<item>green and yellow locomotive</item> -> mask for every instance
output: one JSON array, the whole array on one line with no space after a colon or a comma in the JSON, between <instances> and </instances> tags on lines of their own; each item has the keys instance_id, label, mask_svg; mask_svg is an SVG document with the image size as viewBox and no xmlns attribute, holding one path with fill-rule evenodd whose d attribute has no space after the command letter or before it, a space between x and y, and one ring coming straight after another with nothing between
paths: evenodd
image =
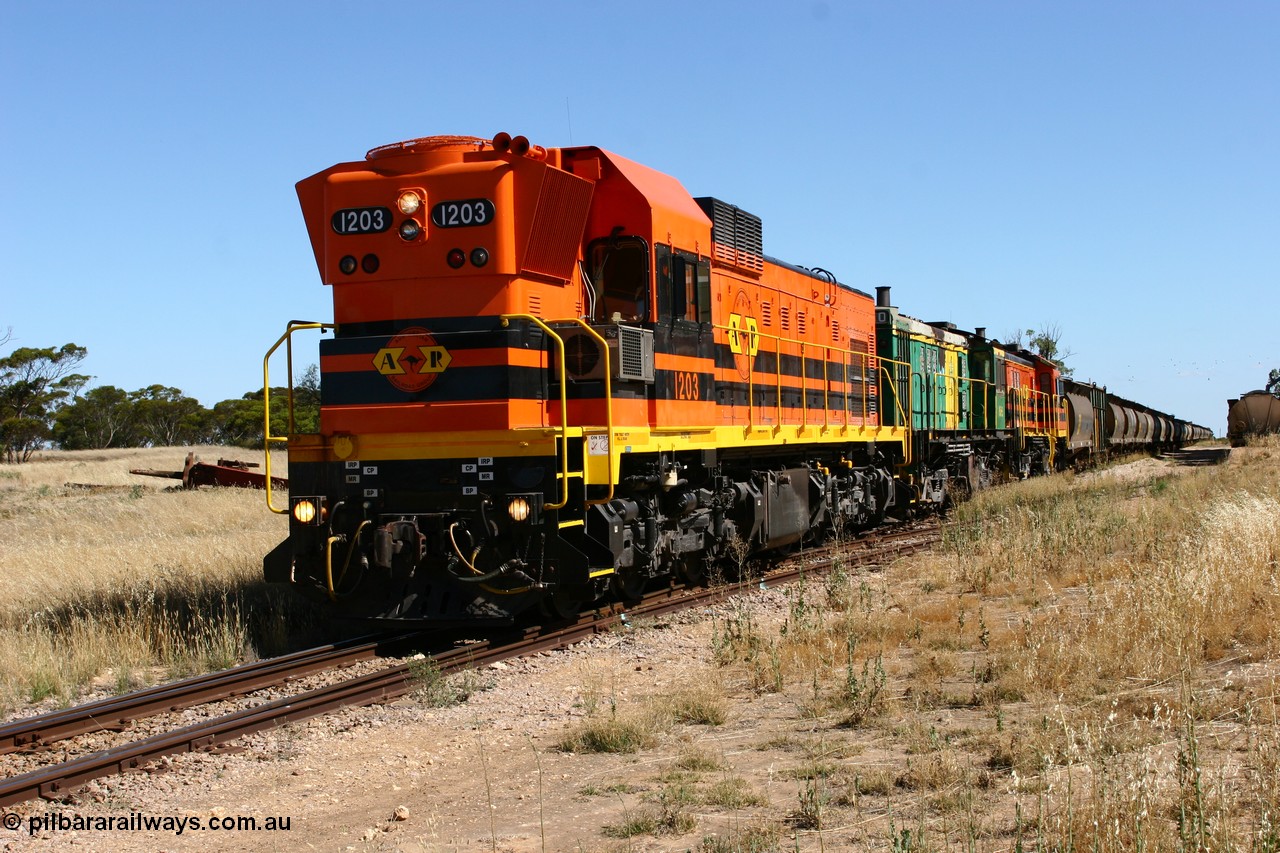
<instances>
[{"instance_id":1,"label":"green and yellow locomotive","mask_svg":"<svg viewBox=\"0 0 1280 853\"><path fill-rule=\"evenodd\" d=\"M1061 401L1060 372L1054 363L1028 352L1011 350L988 338L981 327L972 333L960 331L951 323L927 323L901 313L891 304L890 287L879 287L876 310L878 353L886 369L882 378L885 424L908 424L911 431L911 474L917 476L923 501L942 505L958 489L963 495L1009 477L1020 478L1052 470L1066 433L1066 413Z\"/></svg>"}]
</instances>

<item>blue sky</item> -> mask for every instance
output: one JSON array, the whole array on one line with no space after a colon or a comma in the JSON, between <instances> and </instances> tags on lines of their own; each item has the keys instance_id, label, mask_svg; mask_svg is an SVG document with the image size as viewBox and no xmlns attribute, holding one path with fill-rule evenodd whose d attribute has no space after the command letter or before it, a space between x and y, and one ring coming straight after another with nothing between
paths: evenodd
<instances>
[{"instance_id":1,"label":"blue sky","mask_svg":"<svg viewBox=\"0 0 1280 853\"><path fill-rule=\"evenodd\" d=\"M62 2L2 0L0 15L0 331L12 326L15 346L85 345L96 385L174 385L209 405L260 386L262 355L291 319L329 319L329 293L318 280L292 186L296 181L383 143L439 133L523 133L540 145L594 144L670 173L695 195L715 195L763 217L766 253L795 263L823 267L863 291L887 284L903 312L1003 335L1015 329L1058 324L1079 376L1106 383L1115 392L1223 431L1227 398L1262 385L1280 351L1280 5L1272 2L698 2L598 3Z\"/></svg>"}]
</instances>

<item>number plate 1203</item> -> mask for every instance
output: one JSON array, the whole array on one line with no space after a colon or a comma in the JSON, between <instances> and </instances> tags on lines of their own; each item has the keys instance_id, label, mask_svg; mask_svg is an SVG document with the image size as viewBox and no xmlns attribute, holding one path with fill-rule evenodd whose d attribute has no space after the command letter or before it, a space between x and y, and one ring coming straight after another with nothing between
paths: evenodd
<instances>
[{"instance_id":1,"label":"number plate 1203","mask_svg":"<svg viewBox=\"0 0 1280 853\"><path fill-rule=\"evenodd\" d=\"M331 219L331 224L334 231L340 235L378 233L387 231L392 225L392 215L390 209L383 207L369 207L365 208L351 208L336 210Z\"/></svg>"},{"instance_id":2,"label":"number plate 1203","mask_svg":"<svg viewBox=\"0 0 1280 853\"><path fill-rule=\"evenodd\" d=\"M434 225L442 228L476 226L486 225L492 222L495 214L495 205L488 199L477 199L453 200L439 202L432 207L431 220Z\"/></svg>"}]
</instances>

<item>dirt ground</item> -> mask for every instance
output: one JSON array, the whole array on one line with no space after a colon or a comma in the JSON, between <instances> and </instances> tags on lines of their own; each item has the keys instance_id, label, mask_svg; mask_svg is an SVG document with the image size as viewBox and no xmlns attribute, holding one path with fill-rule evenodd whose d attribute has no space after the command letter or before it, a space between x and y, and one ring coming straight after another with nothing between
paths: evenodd
<instances>
[{"instance_id":1,"label":"dirt ground","mask_svg":"<svg viewBox=\"0 0 1280 853\"><path fill-rule=\"evenodd\" d=\"M796 799L796 781L781 771L801 759L790 741L811 736L813 727L784 696L728 690L734 710L723 726L679 726L662 734L660 747L633 755L566 753L556 748L570 725L603 707L632 708L649 698L720 676L711 665L712 613L703 613L603 636L569 650L490 667L470 677L476 690L463 704L434 709L418 698L344 712L246 739L237 753L180 755L165 763L163 772L133 774L90 783L77 806L26 805L10 810L26 819L51 813L84 817L126 817L134 811L153 817L223 817L290 818L290 831L110 832L50 829L35 834L0 832L5 850L240 850L285 849L434 851L686 850L697 846L703 836L767 813L768 807L695 810L696 829L678 836L613 841L602 834L606 827L624 825L630 811L640 810L683 754L711 754L722 767L708 775L744 776L758 795L773 803ZM776 591L754 597L763 618L785 605Z\"/></svg>"},{"instance_id":2,"label":"dirt ground","mask_svg":"<svg viewBox=\"0 0 1280 853\"><path fill-rule=\"evenodd\" d=\"M0 849L55 851L317 850L326 851L509 851L861 850L887 848L896 827L907 824L921 790L901 782L905 774L923 772L920 759L885 741L881 729L845 725L810 708L801 689L764 693L714 662L714 640L730 615L746 612L763 627L781 623L790 602L786 591L768 589L733 603L607 634L568 650L497 665L463 677L470 696L462 703L436 708L423 696L343 712L247 738L229 753L176 756L157 770L92 782L75 804L29 803L7 810L24 821L18 830L0 829ZM718 724L674 724L659 731L656 745L633 754L571 753L559 748L564 736L587 719L608 719L661 703L679 692L710 686L727 698L727 719ZM47 828L28 833L32 819L132 819L225 818L288 819L288 830L210 829L159 830ZM989 738L1004 722L979 706L935 709L927 720L902 723L926 728L923 738ZM814 807L813 765L832 762L865 780L829 807L819 830L805 819ZM1008 784L983 770L975 749L966 769L942 789L960 797L966 788ZM977 815L985 838L1010 833L1015 815L1007 809ZM627 828L645 816L657 821L655 831L630 835ZM1175 467L1166 461L1142 460L1134 465ZM897 779L878 788L866 779Z\"/></svg>"}]
</instances>

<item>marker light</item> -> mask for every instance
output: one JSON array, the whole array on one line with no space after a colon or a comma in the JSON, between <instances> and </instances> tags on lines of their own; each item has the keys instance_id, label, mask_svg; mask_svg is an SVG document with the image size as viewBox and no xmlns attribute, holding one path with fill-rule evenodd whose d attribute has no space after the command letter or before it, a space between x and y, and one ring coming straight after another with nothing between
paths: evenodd
<instances>
[{"instance_id":1,"label":"marker light","mask_svg":"<svg viewBox=\"0 0 1280 853\"><path fill-rule=\"evenodd\" d=\"M358 263L354 256L348 255L341 258L339 265L340 271L344 274L348 275L352 274L356 271Z\"/></svg>"},{"instance_id":2,"label":"marker light","mask_svg":"<svg viewBox=\"0 0 1280 853\"><path fill-rule=\"evenodd\" d=\"M447 263L451 268L458 269L462 267L466 261L466 255L462 249L458 248L454 248L449 251L447 257Z\"/></svg>"},{"instance_id":3,"label":"marker light","mask_svg":"<svg viewBox=\"0 0 1280 853\"><path fill-rule=\"evenodd\" d=\"M294 504L292 512L293 517L299 522L303 524L309 524L316 518L316 506L310 499L300 499Z\"/></svg>"},{"instance_id":4,"label":"marker light","mask_svg":"<svg viewBox=\"0 0 1280 853\"><path fill-rule=\"evenodd\" d=\"M530 513L530 506L528 500L522 497L515 497L510 502L508 506L508 512L513 521L522 522L528 518Z\"/></svg>"},{"instance_id":5,"label":"marker light","mask_svg":"<svg viewBox=\"0 0 1280 853\"><path fill-rule=\"evenodd\" d=\"M408 219L403 222L399 229L399 234L402 239L410 242L416 239L419 235L421 230L419 225L414 219Z\"/></svg>"},{"instance_id":6,"label":"marker light","mask_svg":"<svg viewBox=\"0 0 1280 853\"><path fill-rule=\"evenodd\" d=\"M471 264L477 267L482 267L486 265L489 259L489 254L484 247L479 247L472 250L470 256Z\"/></svg>"},{"instance_id":7,"label":"marker light","mask_svg":"<svg viewBox=\"0 0 1280 853\"><path fill-rule=\"evenodd\" d=\"M406 191L401 194L397 201L397 205L401 213L407 216L413 215L420 209L422 202L421 197L415 191Z\"/></svg>"},{"instance_id":8,"label":"marker light","mask_svg":"<svg viewBox=\"0 0 1280 853\"><path fill-rule=\"evenodd\" d=\"M366 254L361 261L361 266L364 271L369 274L376 273L380 265L380 261L377 255L373 254Z\"/></svg>"}]
</instances>

